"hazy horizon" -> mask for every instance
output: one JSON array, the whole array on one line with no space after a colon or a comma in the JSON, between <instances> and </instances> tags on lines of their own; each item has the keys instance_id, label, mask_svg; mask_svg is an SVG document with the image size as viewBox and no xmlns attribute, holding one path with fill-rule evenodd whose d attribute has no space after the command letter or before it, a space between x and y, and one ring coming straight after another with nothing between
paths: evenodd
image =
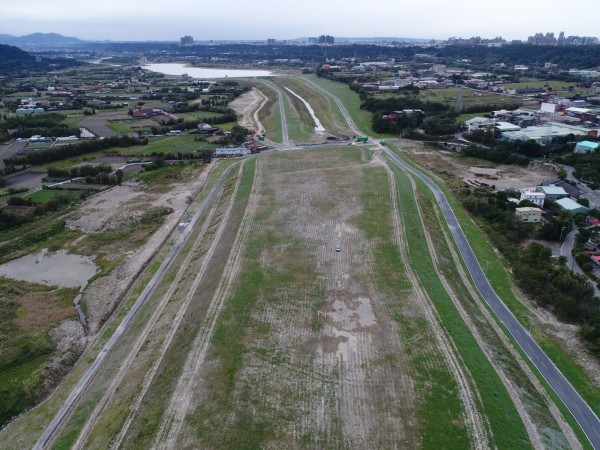
<instances>
[{"instance_id":1,"label":"hazy horizon","mask_svg":"<svg viewBox=\"0 0 600 450\"><path fill-rule=\"evenodd\" d=\"M328 34L339 37L377 37L382 36L423 39L446 39L451 36L467 38L474 36L489 38L500 36L508 40L524 40L531 34L564 31L566 35L597 36L597 28L593 21L579 21L575 15L566 15L564 2L548 0L541 6L515 0L505 0L502 4L484 5L471 1L449 3L438 0L430 0L425 7L419 4L398 4L375 0L366 5L338 0L323 2L308 0L296 4L276 3L260 0L250 3L233 0L226 9L214 3L199 5L180 0L173 0L167 5L156 0L147 0L141 5L107 0L82 6L73 0L11 2L0 0L3 12L3 22L0 33L22 36L37 32L48 33L52 32L91 41L178 41L181 36L190 35L196 40L261 40L272 38L280 40ZM591 0L579 0L575 12L593 11L598 5ZM565 23L564 16L572 18L569 23Z\"/></svg>"}]
</instances>

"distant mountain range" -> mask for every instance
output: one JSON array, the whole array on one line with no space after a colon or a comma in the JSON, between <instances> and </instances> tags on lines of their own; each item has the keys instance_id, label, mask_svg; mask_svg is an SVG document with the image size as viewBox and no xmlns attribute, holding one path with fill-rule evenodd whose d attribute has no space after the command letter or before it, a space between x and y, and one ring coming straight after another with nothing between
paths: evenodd
<instances>
[{"instance_id":1,"label":"distant mountain range","mask_svg":"<svg viewBox=\"0 0 600 450\"><path fill-rule=\"evenodd\" d=\"M57 48L81 45L87 42L74 37L68 37L55 33L35 33L19 37L8 34L0 34L0 44L15 46L21 48Z\"/></svg>"}]
</instances>

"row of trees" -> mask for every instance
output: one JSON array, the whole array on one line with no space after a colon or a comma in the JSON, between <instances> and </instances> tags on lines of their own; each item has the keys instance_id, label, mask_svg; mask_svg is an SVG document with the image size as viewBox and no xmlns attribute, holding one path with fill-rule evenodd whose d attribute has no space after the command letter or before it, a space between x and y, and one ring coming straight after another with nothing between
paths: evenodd
<instances>
[{"instance_id":1,"label":"row of trees","mask_svg":"<svg viewBox=\"0 0 600 450\"><path fill-rule=\"evenodd\" d=\"M556 211L555 219L548 221L541 225L520 222L514 216L515 205L507 199L518 194L508 191L494 193L486 189L462 189L458 195L463 205L477 220L498 249L510 262L517 281L521 289L540 306L550 309L562 320L571 323L581 325L580 334L592 352L600 355L600 303L594 296L593 287L587 278L571 271L566 265L566 258L553 259L551 249L538 243L531 243L524 250L519 250L519 244L529 238L535 238L559 241L562 230L571 225L572 217Z\"/></svg>"},{"instance_id":2,"label":"row of trees","mask_svg":"<svg viewBox=\"0 0 600 450\"><path fill-rule=\"evenodd\" d=\"M121 136L95 140L84 141L74 144L60 146L56 146L48 149L30 153L20 156L14 156L10 158L4 159L5 165L13 167L19 165L36 165L65 159L114 147L127 147L137 145L148 145L148 139L138 139L127 136Z\"/></svg>"},{"instance_id":3,"label":"row of trees","mask_svg":"<svg viewBox=\"0 0 600 450\"><path fill-rule=\"evenodd\" d=\"M47 169L48 177L53 178L68 178L87 177L89 176L94 177L101 173L110 173L114 171L111 166L107 164L92 165L86 164L87 165L77 166L67 169L59 168L52 166Z\"/></svg>"},{"instance_id":4,"label":"row of trees","mask_svg":"<svg viewBox=\"0 0 600 450\"><path fill-rule=\"evenodd\" d=\"M19 206L28 206L33 208L30 214L18 214L5 210L0 210L0 231L5 231L19 226L25 223L31 222L38 219L48 213L57 211L66 207L72 203L89 195L89 192L83 191L78 198L67 195L59 195L47 201L38 203L19 197L11 197L8 201L8 205Z\"/></svg>"}]
</instances>

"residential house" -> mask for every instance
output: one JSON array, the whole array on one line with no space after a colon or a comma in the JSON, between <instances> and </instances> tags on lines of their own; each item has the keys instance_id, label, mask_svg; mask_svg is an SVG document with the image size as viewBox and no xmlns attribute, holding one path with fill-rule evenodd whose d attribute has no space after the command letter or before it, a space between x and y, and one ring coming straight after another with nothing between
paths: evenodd
<instances>
[{"instance_id":1,"label":"residential house","mask_svg":"<svg viewBox=\"0 0 600 450\"><path fill-rule=\"evenodd\" d=\"M523 191L520 196L519 201L523 201L526 200L531 202L538 206L538 207L543 208L545 199L546 197L545 193L541 192L525 191Z\"/></svg>"},{"instance_id":2,"label":"residential house","mask_svg":"<svg viewBox=\"0 0 600 450\"><path fill-rule=\"evenodd\" d=\"M540 223L542 215L542 210L538 208L532 207L519 207L515 209L515 214L518 219L523 222Z\"/></svg>"}]
</instances>

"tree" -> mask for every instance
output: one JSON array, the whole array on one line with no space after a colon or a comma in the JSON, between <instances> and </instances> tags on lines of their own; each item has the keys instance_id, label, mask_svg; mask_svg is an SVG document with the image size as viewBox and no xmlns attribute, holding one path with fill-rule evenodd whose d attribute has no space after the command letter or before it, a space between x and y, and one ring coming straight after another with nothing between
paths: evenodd
<instances>
[{"instance_id":1,"label":"tree","mask_svg":"<svg viewBox=\"0 0 600 450\"><path fill-rule=\"evenodd\" d=\"M577 203L589 208L590 204L589 199L581 197L582 198L577 199L576 201Z\"/></svg>"},{"instance_id":2,"label":"tree","mask_svg":"<svg viewBox=\"0 0 600 450\"><path fill-rule=\"evenodd\" d=\"M563 180L566 179L567 175L567 172L565 168L563 167L561 167L557 174L558 177Z\"/></svg>"}]
</instances>

